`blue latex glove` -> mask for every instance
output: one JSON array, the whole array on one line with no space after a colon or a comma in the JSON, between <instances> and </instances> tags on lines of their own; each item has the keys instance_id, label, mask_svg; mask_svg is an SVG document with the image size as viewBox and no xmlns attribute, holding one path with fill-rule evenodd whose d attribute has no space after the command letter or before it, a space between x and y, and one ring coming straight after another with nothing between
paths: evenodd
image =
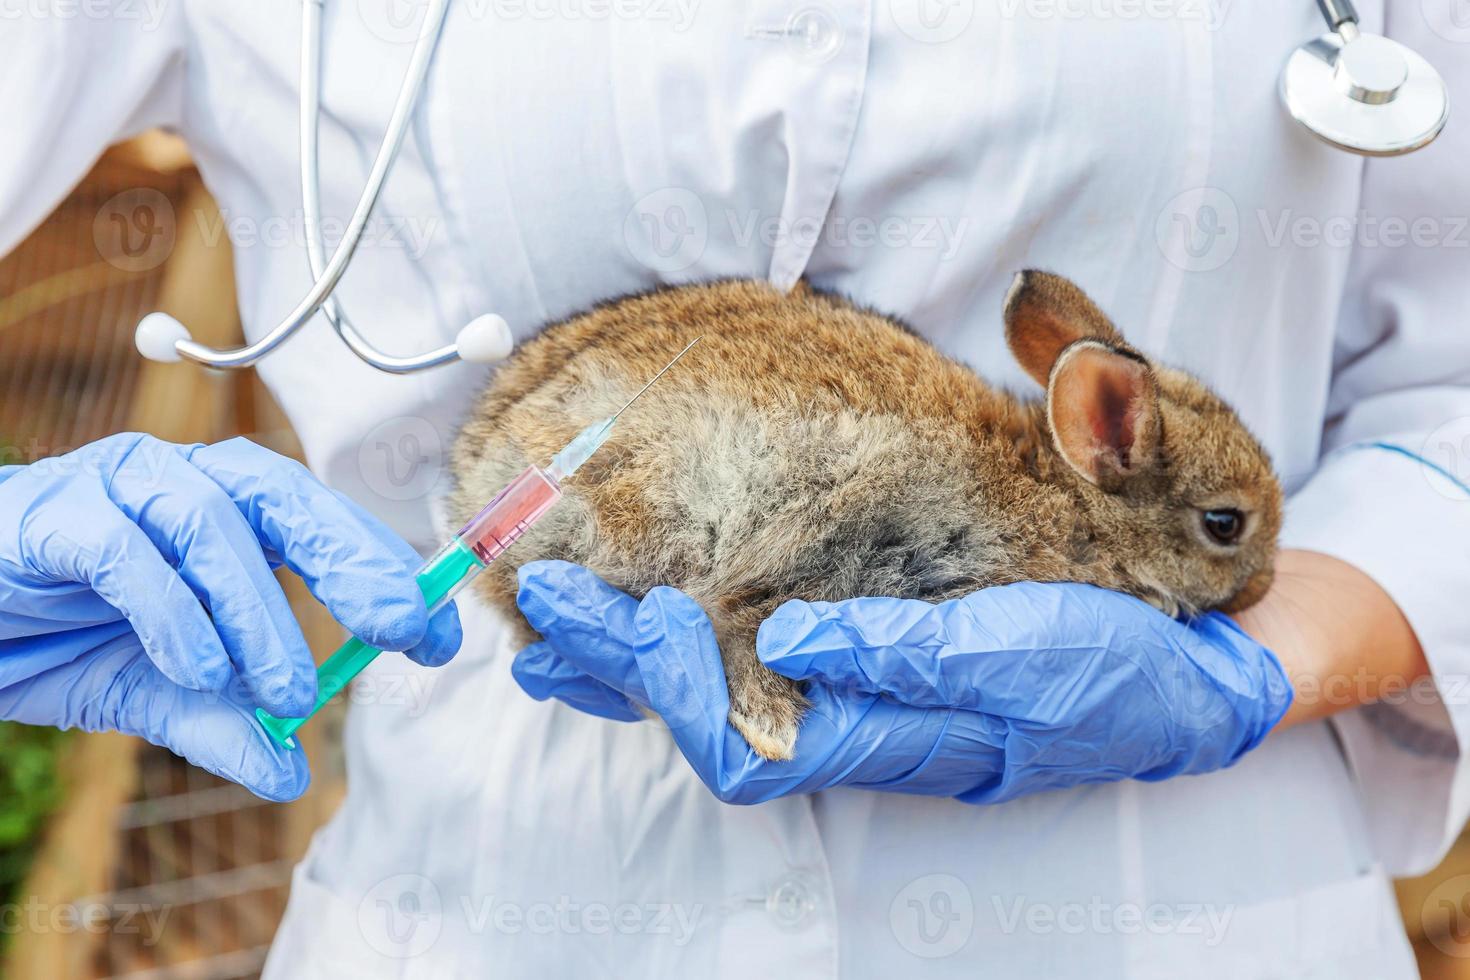
<instances>
[{"instance_id":1,"label":"blue latex glove","mask_svg":"<svg viewBox=\"0 0 1470 980\"><path fill-rule=\"evenodd\" d=\"M338 621L367 642L431 665L446 662L460 646L460 626L452 606L430 621L413 573L421 561L410 546L353 503L320 485L301 465L241 439L210 446L177 446L129 433L106 439L68 455L0 472L0 718L34 724L136 734L273 801L296 798L310 781L304 753L280 748L256 723L256 705L283 717L308 713L316 696L314 660L270 567L283 563L299 576Z\"/></svg>"},{"instance_id":2,"label":"blue latex glove","mask_svg":"<svg viewBox=\"0 0 1470 980\"><path fill-rule=\"evenodd\" d=\"M537 562L521 567L518 603L544 640L518 654L513 673L531 697L556 697L587 712L618 720L637 720L645 707L663 717L684 755L710 789L725 802L750 803L842 785L957 798L970 803L994 803L1047 789L1129 778L1156 780L1228 766L1256 745L1284 714L1293 696L1279 661L1223 615L1212 614L1181 623L1128 596L1086 585L1025 583L993 588L941 604L870 597L835 603L786 602L759 630L758 654L776 672L804 681L811 706L799 732L794 761L775 763L759 758L727 722L728 697L713 629L695 601L673 588L655 588L639 603L583 568L559 562Z\"/></svg>"}]
</instances>

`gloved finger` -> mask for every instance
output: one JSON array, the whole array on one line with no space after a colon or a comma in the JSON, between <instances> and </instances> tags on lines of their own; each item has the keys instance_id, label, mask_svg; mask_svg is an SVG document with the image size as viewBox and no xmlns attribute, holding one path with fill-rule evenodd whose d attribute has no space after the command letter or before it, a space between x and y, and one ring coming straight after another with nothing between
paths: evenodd
<instances>
[{"instance_id":1,"label":"gloved finger","mask_svg":"<svg viewBox=\"0 0 1470 980\"><path fill-rule=\"evenodd\" d=\"M849 692L882 694L919 707L955 707L1016 717L1061 717L1069 700L1082 693L1078 688L1038 685L1036 678L1079 677L1116 667L1125 670L1133 659L1147 654L1136 646L1141 631L1133 628L1141 617L1155 616L1171 628L1179 625L1134 598L1087 585L1027 582L984 589L956 600L933 604L917 600L874 597L831 603L786 602L759 628L757 653L769 668L791 678L816 680Z\"/></svg>"},{"instance_id":2,"label":"gloved finger","mask_svg":"<svg viewBox=\"0 0 1470 980\"><path fill-rule=\"evenodd\" d=\"M122 460L109 484L108 493L120 509L139 526L209 609L215 628L236 671L257 704L280 716L296 717L309 713L316 697L315 665L306 641L283 592L267 564L252 530L221 488L188 463L173 447L156 442L158 460L145 467Z\"/></svg>"},{"instance_id":3,"label":"gloved finger","mask_svg":"<svg viewBox=\"0 0 1470 980\"><path fill-rule=\"evenodd\" d=\"M456 604L451 602L431 617L423 639L404 653L408 658L424 666L435 667L448 663L456 654L462 645L463 635L461 622Z\"/></svg>"},{"instance_id":4,"label":"gloved finger","mask_svg":"<svg viewBox=\"0 0 1470 980\"><path fill-rule=\"evenodd\" d=\"M26 551L35 573L55 583L82 582L127 619L147 655L170 680L193 690L218 690L233 676L229 657L211 620L190 587L167 562L147 535L97 488L83 500L88 518L86 528L78 528L75 508L38 506L26 524Z\"/></svg>"},{"instance_id":5,"label":"gloved finger","mask_svg":"<svg viewBox=\"0 0 1470 980\"><path fill-rule=\"evenodd\" d=\"M1005 773L1005 747L1011 731L1005 721L988 715L943 708L917 708L880 695L846 695L815 681L806 687L809 705L797 744L796 764L811 770L798 791L807 792L838 785L922 795L953 796L992 789ZM755 772L748 779L758 782L763 775Z\"/></svg>"},{"instance_id":6,"label":"gloved finger","mask_svg":"<svg viewBox=\"0 0 1470 980\"><path fill-rule=\"evenodd\" d=\"M410 659L425 666L440 666L450 661L462 645L462 630L456 605L452 601L431 618L423 640L413 647L402 652ZM343 494L337 493L337 497L366 526L375 531L379 539L393 551L411 574L417 572L424 560L415 549L375 516Z\"/></svg>"},{"instance_id":7,"label":"gloved finger","mask_svg":"<svg viewBox=\"0 0 1470 980\"><path fill-rule=\"evenodd\" d=\"M590 676L558 655L548 643L542 642L520 650L512 664L512 675L527 694L538 701L555 698L586 713L611 720L629 722L641 720L646 717L621 693Z\"/></svg>"},{"instance_id":8,"label":"gloved finger","mask_svg":"<svg viewBox=\"0 0 1470 980\"><path fill-rule=\"evenodd\" d=\"M107 642L79 661L52 669L19 684L0 689L0 716L27 723L95 731L117 731L142 738L172 751L205 770L242 785L267 801L287 801L301 796L311 779L304 751L281 748L261 728L243 691L202 692L183 689L170 681L140 650L133 635Z\"/></svg>"},{"instance_id":9,"label":"gloved finger","mask_svg":"<svg viewBox=\"0 0 1470 980\"><path fill-rule=\"evenodd\" d=\"M711 792L723 802L744 804L764 801L799 789L808 768L770 762L758 755L728 721L730 704L726 679L713 629L704 610L688 596L674 589L663 587L651 590L640 605L634 623L640 640L635 647L638 671L644 679L651 708L664 720L682 753ZM799 734L797 753L805 751Z\"/></svg>"},{"instance_id":10,"label":"gloved finger","mask_svg":"<svg viewBox=\"0 0 1470 980\"><path fill-rule=\"evenodd\" d=\"M913 759L891 745L880 727L865 726L866 716L878 698L851 699L831 690L811 691L811 705L797 737L795 760L774 763L757 754L728 721L730 704L723 664L712 627L704 610L688 596L672 588L655 588L640 603L634 625L640 639L633 648L652 709L665 721L682 753L711 792L723 802L746 805L792 794L812 792L849 781L867 779L877 784L900 778L933 751L932 738Z\"/></svg>"},{"instance_id":11,"label":"gloved finger","mask_svg":"<svg viewBox=\"0 0 1470 980\"><path fill-rule=\"evenodd\" d=\"M292 571L301 577L338 622L363 641L382 650L409 650L424 640L428 625L427 606L411 572L383 540L301 465L241 438L183 450L191 462L229 495L263 544L275 551Z\"/></svg>"},{"instance_id":12,"label":"gloved finger","mask_svg":"<svg viewBox=\"0 0 1470 980\"><path fill-rule=\"evenodd\" d=\"M585 568L562 561L536 561L519 567L518 606L527 620L557 654L575 668L615 690L636 704L648 706L649 701L635 656L635 648L643 640L634 624L639 602L605 582Z\"/></svg>"}]
</instances>

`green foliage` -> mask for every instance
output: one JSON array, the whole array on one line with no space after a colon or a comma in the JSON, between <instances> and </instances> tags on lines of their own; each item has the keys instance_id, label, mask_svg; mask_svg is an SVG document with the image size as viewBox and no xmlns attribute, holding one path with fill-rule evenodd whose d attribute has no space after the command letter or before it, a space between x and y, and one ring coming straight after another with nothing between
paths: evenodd
<instances>
[{"instance_id":1,"label":"green foliage","mask_svg":"<svg viewBox=\"0 0 1470 980\"><path fill-rule=\"evenodd\" d=\"M46 821L60 803L62 792L57 762L68 733L11 722L0 722L0 901L9 901L22 885Z\"/></svg>"},{"instance_id":2,"label":"green foliage","mask_svg":"<svg viewBox=\"0 0 1470 980\"><path fill-rule=\"evenodd\" d=\"M0 904L17 901L41 839L45 824L61 802L62 787L57 765L69 733L0 720ZM17 454L8 448L5 440L0 439L0 465L17 462ZM0 949L11 936L0 934Z\"/></svg>"}]
</instances>

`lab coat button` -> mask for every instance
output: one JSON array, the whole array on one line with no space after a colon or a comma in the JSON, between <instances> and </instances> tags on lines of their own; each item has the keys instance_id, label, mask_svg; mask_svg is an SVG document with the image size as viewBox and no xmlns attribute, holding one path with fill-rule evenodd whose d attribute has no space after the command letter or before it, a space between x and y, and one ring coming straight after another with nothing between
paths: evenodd
<instances>
[{"instance_id":1,"label":"lab coat button","mask_svg":"<svg viewBox=\"0 0 1470 980\"><path fill-rule=\"evenodd\" d=\"M841 25L831 11L818 7L808 7L792 14L787 23L786 35L801 60L816 63L825 62L838 52L844 41L844 33Z\"/></svg>"},{"instance_id":2,"label":"lab coat button","mask_svg":"<svg viewBox=\"0 0 1470 980\"><path fill-rule=\"evenodd\" d=\"M788 929L802 928L817 907L817 893L806 876L793 873L780 878L770 890L766 900L766 910L779 926Z\"/></svg>"}]
</instances>

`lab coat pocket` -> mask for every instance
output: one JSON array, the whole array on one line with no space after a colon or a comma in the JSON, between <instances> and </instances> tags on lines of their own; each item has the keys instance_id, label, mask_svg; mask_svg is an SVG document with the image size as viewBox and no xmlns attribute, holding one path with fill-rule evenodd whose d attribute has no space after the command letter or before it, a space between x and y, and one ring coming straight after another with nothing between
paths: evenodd
<instances>
[{"instance_id":1,"label":"lab coat pocket","mask_svg":"<svg viewBox=\"0 0 1470 980\"><path fill-rule=\"evenodd\" d=\"M1417 977L1415 962L1399 920L1391 884L1380 867L1362 875L1313 888L1292 896L1248 905L1201 906L1190 929L1180 917L1169 918L1168 929L1154 927L1147 908L1142 910L1139 927L1129 939L1127 976L1132 980L1175 980L1182 976L1247 980L1277 978L1297 980L1390 980Z\"/></svg>"},{"instance_id":2,"label":"lab coat pocket","mask_svg":"<svg viewBox=\"0 0 1470 980\"><path fill-rule=\"evenodd\" d=\"M332 889L316 874L320 836L294 871L288 907L261 976L269 980L305 977L350 980L430 978L454 977L461 973L438 946L444 927L444 910L432 880L418 874L395 874L354 895Z\"/></svg>"}]
</instances>

